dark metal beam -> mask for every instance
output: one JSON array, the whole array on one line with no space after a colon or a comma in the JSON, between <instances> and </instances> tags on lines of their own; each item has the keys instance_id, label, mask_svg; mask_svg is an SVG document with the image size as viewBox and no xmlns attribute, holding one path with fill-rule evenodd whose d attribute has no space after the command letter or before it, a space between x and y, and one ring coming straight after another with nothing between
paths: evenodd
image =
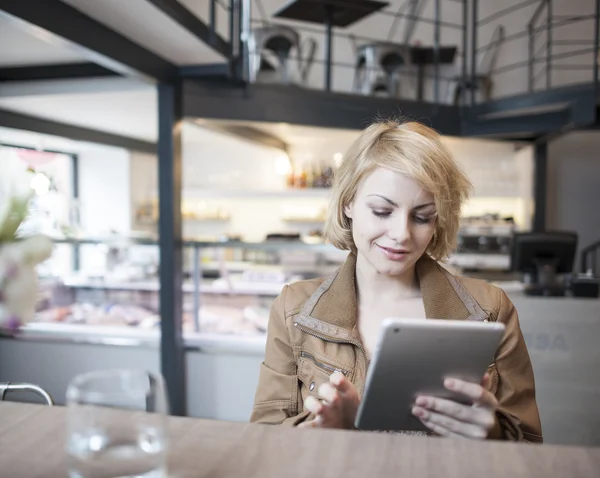
<instances>
[{"instance_id":1,"label":"dark metal beam","mask_svg":"<svg viewBox=\"0 0 600 478\"><path fill-rule=\"evenodd\" d=\"M374 119L392 117L413 118L426 122L443 134L460 135L459 107L407 100L385 98L369 97L359 95L332 93L280 85L251 84L243 88L227 82L212 82L188 79L184 81L184 91L183 112L185 117L233 120L279 122L336 128L362 129L370 124Z\"/></svg>"},{"instance_id":2,"label":"dark metal beam","mask_svg":"<svg viewBox=\"0 0 600 478\"><path fill-rule=\"evenodd\" d=\"M597 100L598 88L598 78L599 72L598 73L599 64L598 66L599 61L598 57L599 55L600 33L600 0L596 0L595 5L595 11L594 34L594 62L593 60L594 70L593 79L594 83L596 98Z\"/></svg>"},{"instance_id":3,"label":"dark metal beam","mask_svg":"<svg viewBox=\"0 0 600 478\"><path fill-rule=\"evenodd\" d=\"M219 64L210 64L192 65L184 66L179 68L179 73L182 78L217 78L226 79L231 76L231 68L229 64L225 63L221 63Z\"/></svg>"},{"instance_id":4,"label":"dark metal beam","mask_svg":"<svg viewBox=\"0 0 600 478\"><path fill-rule=\"evenodd\" d=\"M48 80L73 79L108 77L121 76L117 73L98 64L89 63L74 63L32 66L0 68L0 82L12 82L25 81Z\"/></svg>"},{"instance_id":5,"label":"dark metal beam","mask_svg":"<svg viewBox=\"0 0 600 478\"><path fill-rule=\"evenodd\" d=\"M59 0L0 0L0 16L5 18L24 29L34 31L38 37L41 30L58 42L62 40L71 48L77 48L91 61L123 75L139 77L147 81L162 80L166 81L174 77L177 71L174 65L74 8Z\"/></svg>"},{"instance_id":6,"label":"dark metal beam","mask_svg":"<svg viewBox=\"0 0 600 478\"><path fill-rule=\"evenodd\" d=\"M156 144L151 142L132 138L69 124L27 115L7 110L0 109L0 126L58 136L76 140L104 144L154 154L156 153Z\"/></svg>"},{"instance_id":7,"label":"dark metal beam","mask_svg":"<svg viewBox=\"0 0 600 478\"><path fill-rule=\"evenodd\" d=\"M549 105L553 103L559 103L570 102L574 100L578 97L589 97L590 93L593 93L593 85L589 83L581 85L576 85L557 88L536 92L523 94L509 97L474 105L470 111L470 115L477 116L500 113L507 111L515 111L519 109L530 108L542 105Z\"/></svg>"},{"instance_id":8,"label":"dark metal beam","mask_svg":"<svg viewBox=\"0 0 600 478\"><path fill-rule=\"evenodd\" d=\"M546 227L546 217L547 185L547 166L548 144L539 142L534 144L534 206L533 231L544 231Z\"/></svg>"},{"instance_id":9,"label":"dark metal beam","mask_svg":"<svg viewBox=\"0 0 600 478\"><path fill-rule=\"evenodd\" d=\"M229 57L231 50L230 44L208 26L199 18L184 6L183 4L176 0L146 0L152 4L196 37L213 48L217 52L227 58Z\"/></svg>"},{"instance_id":10,"label":"dark metal beam","mask_svg":"<svg viewBox=\"0 0 600 478\"><path fill-rule=\"evenodd\" d=\"M550 0L539 0L540 3L534 12L531 18L530 17L529 25L535 26L535 22L536 23L544 8L549 1Z\"/></svg>"},{"instance_id":11,"label":"dark metal beam","mask_svg":"<svg viewBox=\"0 0 600 478\"><path fill-rule=\"evenodd\" d=\"M435 15L434 38L434 47L433 45L434 53L434 103L439 103L440 95L439 87L440 65L440 24L439 26L441 11L441 0L434 0L435 10Z\"/></svg>"},{"instance_id":12,"label":"dark metal beam","mask_svg":"<svg viewBox=\"0 0 600 478\"><path fill-rule=\"evenodd\" d=\"M478 0L471 0L472 4L471 9L471 33L472 37L471 42L471 73L470 106L473 107L476 105L476 96L477 74L477 60L478 30L477 26L478 18Z\"/></svg>"},{"instance_id":13,"label":"dark metal beam","mask_svg":"<svg viewBox=\"0 0 600 478\"><path fill-rule=\"evenodd\" d=\"M182 120L181 110L182 102L181 88L179 84L159 84L158 89L159 134L158 153L159 199L159 218L160 288L159 296L160 300L161 334L161 371L166 381L171 415L186 416L186 384L185 351L182 332L182 303L183 299L182 288L182 229L181 206L182 168L181 124Z\"/></svg>"},{"instance_id":14,"label":"dark metal beam","mask_svg":"<svg viewBox=\"0 0 600 478\"><path fill-rule=\"evenodd\" d=\"M569 109L558 111L546 113L528 114L508 117L488 119L477 119L466 121L461 133L465 136L513 136L517 134L542 135L562 128L571 121L571 115Z\"/></svg>"}]
</instances>

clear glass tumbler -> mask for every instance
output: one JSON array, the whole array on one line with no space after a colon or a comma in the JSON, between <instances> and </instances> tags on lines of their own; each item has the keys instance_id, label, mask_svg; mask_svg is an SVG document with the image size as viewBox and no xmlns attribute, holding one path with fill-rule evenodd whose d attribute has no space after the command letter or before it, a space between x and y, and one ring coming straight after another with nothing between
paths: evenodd
<instances>
[{"instance_id":1,"label":"clear glass tumbler","mask_svg":"<svg viewBox=\"0 0 600 478\"><path fill-rule=\"evenodd\" d=\"M166 419L168 408L162 377L143 370L131 370L124 369L92 372L75 377L68 386L67 393L68 416L66 448L70 478L166 478L166 454L167 450Z\"/></svg>"}]
</instances>

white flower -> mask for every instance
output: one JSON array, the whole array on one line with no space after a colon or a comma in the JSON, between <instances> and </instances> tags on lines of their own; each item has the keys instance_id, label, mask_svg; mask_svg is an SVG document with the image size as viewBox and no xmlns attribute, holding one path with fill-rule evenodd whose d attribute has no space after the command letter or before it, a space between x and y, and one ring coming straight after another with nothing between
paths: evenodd
<instances>
[{"instance_id":1,"label":"white flower","mask_svg":"<svg viewBox=\"0 0 600 478\"><path fill-rule=\"evenodd\" d=\"M15 232L27 214L27 210L28 204L33 192L30 186L30 182L32 176L25 162L21 161L13 150L6 148L0 148L0 242L13 240Z\"/></svg>"},{"instance_id":2,"label":"white flower","mask_svg":"<svg viewBox=\"0 0 600 478\"><path fill-rule=\"evenodd\" d=\"M31 181L32 175L25 162L21 161L13 150L0 148L0 329L4 328L15 329L33 319L35 315L38 287L35 266L50 257L52 250L52 242L47 237L39 235L32 236L19 241L16 236L18 229L28 214L30 200L32 196Z\"/></svg>"},{"instance_id":3,"label":"white flower","mask_svg":"<svg viewBox=\"0 0 600 478\"><path fill-rule=\"evenodd\" d=\"M25 239L19 243L19 251L21 255L23 263L29 266L34 266L46 260L51 256L53 247L52 241L47 237L43 235L35 235Z\"/></svg>"}]
</instances>

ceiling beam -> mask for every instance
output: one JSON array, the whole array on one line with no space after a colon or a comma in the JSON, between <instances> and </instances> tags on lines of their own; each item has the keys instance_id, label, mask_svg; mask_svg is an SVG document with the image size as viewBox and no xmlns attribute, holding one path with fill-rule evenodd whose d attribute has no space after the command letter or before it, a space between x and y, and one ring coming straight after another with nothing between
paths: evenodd
<instances>
[{"instance_id":1,"label":"ceiling beam","mask_svg":"<svg viewBox=\"0 0 600 478\"><path fill-rule=\"evenodd\" d=\"M594 93L594 85L591 83L573 85L528 93L526 93L490 101L474 105L469 110L469 114L473 116L488 116L502 114L513 116L520 116L523 110L531 109L537 107L543 106L547 107L553 104L569 103L578 97L584 98L588 98L590 93Z\"/></svg>"},{"instance_id":2,"label":"ceiling beam","mask_svg":"<svg viewBox=\"0 0 600 478\"><path fill-rule=\"evenodd\" d=\"M168 81L177 75L177 69L174 65L76 9L59 0L0 0L0 18L4 18L36 37L52 43L62 45L80 52L90 61L123 75L138 77L145 81Z\"/></svg>"},{"instance_id":3,"label":"ceiling beam","mask_svg":"<svg viewBox=\"0 0 600 478\"><path fill-rule=\"evenodd\" d=\"M275 84L250 84L242 88L233 82L221 81L203 81L196 79L183 79L183 110L185 117L211 119L251 121L282 122L305 125L347 129L362 129L378 118L414 118L431 126L444 134L458 136L461 132L460 111L458 107L400 99L382 98L352 94L333 93Z\"/></svg>"},{"instance_id":4,"label":"ceiling beam","mask_svg":"<svg viewBox=\"0 0 600 478\"><path fill-rule=\"evenodd\" d=\"M522 115L518 117L498 118L470 121L466 122L463 126L462 135L476 137L509 137L518 134L527 134L528 136L543 135L561 129L571 121L571 113L569 109L564 109L566 110L543 113Z\"/></svg>"},{"instance_id":5,"label":"ceiling beam","mask_svg":"<svg viewBox=\"0 0 600 478\"><path fill-rule=\"evenodd\" d=\"M230 57L231 49L230 44L208 26L204 22L177 0L146 0L149 2L197 38L208 45L226 58Z\"/></svg>"},{"instance_id":6,"label":"ceiling beam","mask_svg":"<svg viewBox=\"0 0 600 478\"><path fill-rule=\"evenodd\" d=\"M49 95L68 95L75 94L124 92L155 91L155 86L147 83L141 83L134 78L115 76L113 77L69 79L55 80L19 81L14 81L0 82L0 98L44 96Z\"/></svg>"},{"instance_id":7,"label":"ceiling beam","mask_svg":"<svg viewBox=\"0 0 600 478\"><path fill-rule=\"evenodd\" d=\"M156 144L152 142L137 139L60 122L55 121L2 109L0 109L0 127L4 127L29 131L62 137L74 140L96 143L128 149L152 154L156 154Z\"/></svg>"},{"instance_id":8,"label":"ceiling beam","mask_svg":"<svg viewBox=\"0 0 600 478\"><path fill-rule=\"evenodd\" d=\"M14 82L29 81L52 80L77 79L88 78L111 77L120 76L119 74L100 65L88 62L86 63L77 63L42 65L0 68L0 82Z\"/></svg>"}]
</instances>

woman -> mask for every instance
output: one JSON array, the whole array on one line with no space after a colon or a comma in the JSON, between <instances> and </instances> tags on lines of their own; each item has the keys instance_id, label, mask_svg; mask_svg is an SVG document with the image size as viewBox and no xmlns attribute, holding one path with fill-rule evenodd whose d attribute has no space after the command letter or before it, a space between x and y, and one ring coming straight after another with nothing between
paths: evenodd
<instances>
[{"instance_id":1,"label":"woman","mask_svg":"<svg viewBox=\"0 0 600 478\"><path fill-rule=\"evenodd\" d=\"M337 248L351 251L345 263L333 277L298 282L286 287L272 305L265 357L261 372L251 421L305 427L352 428L364 387L370 354L376 344L381 322L387 317L430 318L459 320L500 321L506 325L506 333L494 361L480 384L448 379L444 386L471 399L473 406L438 398L423 396L416 399L412 413L437 435L542 442L532 368L515 309L503 291L479 280L453 276L438 264L455 248L461 208L472 187L435 131L419 123L387 121L375 124L366 129L350 148L335 178L326 226L326 237Z\"/></svg>"}]
</instances>

